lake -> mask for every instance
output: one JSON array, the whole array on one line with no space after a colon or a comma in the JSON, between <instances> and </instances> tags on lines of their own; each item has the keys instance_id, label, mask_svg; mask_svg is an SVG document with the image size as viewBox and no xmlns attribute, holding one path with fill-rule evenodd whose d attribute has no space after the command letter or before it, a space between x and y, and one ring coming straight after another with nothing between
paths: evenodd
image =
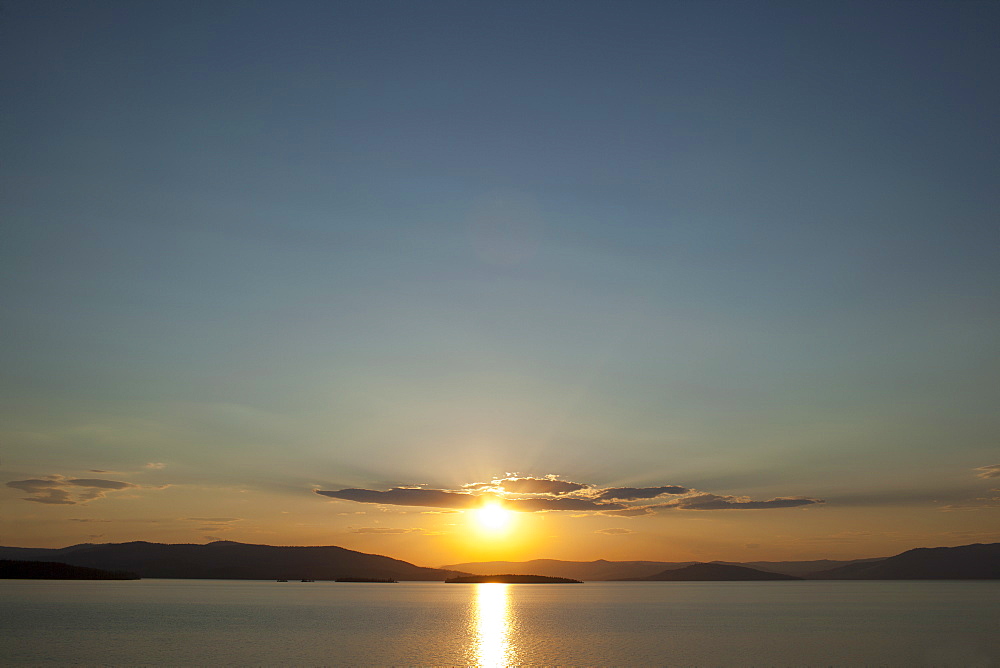
<instances>
[{"instance_id":1,"label":"lake","mask_svg":"<svg viewBox=\"0 0 1000 668\"><path fill-rule=\"evenodd\" d=\"M503 665L819 666L1000 666L1000 581L605 582L526 585L414 583L394 584L191 580L86 581L0 580L0 662L4 665Z\"/></svg>"}]
</instances>

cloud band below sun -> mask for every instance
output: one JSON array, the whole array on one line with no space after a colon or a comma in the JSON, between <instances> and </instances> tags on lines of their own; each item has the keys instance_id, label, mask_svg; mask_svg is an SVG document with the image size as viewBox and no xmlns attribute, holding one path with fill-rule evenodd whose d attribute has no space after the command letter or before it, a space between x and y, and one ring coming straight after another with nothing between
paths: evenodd
<instances>
[{"instance_id":1,"label":"cloud band below sun","mask_svg":"<svg viewBox=\"0 0 1000 668\"><path fill-rule=\"evenodd\" d=\"M554 475L542 478L526 477L510 477L485 483L469 483L459 490L429 489L418 487L395 487L385 491L355 488L335 490L314 490L316 494L335 499L383 505L412 506L448 509L466 509L477 508L488 502L499 502L508 510L523 512L567 511L595 512L624 517L635 517L670 510L756 510L801 507L824 503L822 499L794 496L787 496L761 500L702 492L678 485L637 488L632 487L600 488L580 483L559 480ZM663 497L674 497L664 501Z\"/></svg>"}]
</instances>

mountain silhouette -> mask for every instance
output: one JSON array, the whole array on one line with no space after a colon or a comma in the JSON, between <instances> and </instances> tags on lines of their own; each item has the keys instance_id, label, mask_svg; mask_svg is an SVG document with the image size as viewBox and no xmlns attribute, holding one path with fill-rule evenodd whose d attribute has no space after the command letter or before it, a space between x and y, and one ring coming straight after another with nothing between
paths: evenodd
<instances>
[{"instance_id":1,"label":"mountain silhouette","mask_svg":"<svg viewBox=\"0 0 1000 668\"><path fill-rule=\"evenodd\" d=\"M913 549L888 558L841 561L752 562L746 563L718 562L595 561L581 562L542 559L524 562L473 562L436 568L426 568L386 556L364 553L335 546L299 547L270 546L221 541L205 544L163 544L140 541L114 544L80 544L58 549L0 547L0 560L59 562L79 567L129 572L147 578L232 579L298 579L331 580L342 578L442 581L455 576L496 574L537 575L584 580L742 580L790 578L769 576L803 576L809 579L1000 579L1000 543Z\"/></svg>"},{"instance_id":2,"label":"mountain silhouette","mask_svg":"<svg viewBox=\"0 0 1000 668\"><path fill-rule=\"evenodd\" d=\"M765 571L747 567L716 563L696 563L691 565L675 569L668 569L655 574L644 577L626 579L632 581L753 581L776 580L802 580L800 577Z\"/></svg>"},{"instance_id":3,"label":"mountain silhouette","mask_svg":"<svg viewBox=\"0 0 1000 668\"><path fill-rule=\"evenodd\" d=\"M757 569L763 571L779 573L801 577L807 577L812 573L822 570L826 570L838 567L865 562L881 561L884 557L853 560L830 560L826 559L801 561L763 561L747 562L713 561L709 563L725 564L741 566Z\"/></svg>"},{"instance_id":4,"label":"mountain silhouette","mask_svg":"<svg viewBox=\"0 0 1000 668\"><path fill-rule=\"evenodd\" d=\"M303 579L330 580L347 577L387 578L398 580L442 581L449 577L468 575L463 572L420 567L407 562L384 556L358 552L335 546L303 547L289 547L246 544L228 541L219 541L206 544L163 544L138 541L118 544L82 544L59 549L0 547L0 559L56 561L74 566L132 572L146 578L227 579Z\"/></svg>"},{"instance_id":5,"label":"mountain silhouette","mask_svg":"<svg viewBox=\"0 0 1000 668\"><path fill-rule=\"evenodd\" d=\"M858 563L813 573L808 577L815 579L893 580L898 579L1000 579L1000 543L976 544L954 547L920 548L912 549L891 557L873 562Z\"/></svg>"}]
</instances>

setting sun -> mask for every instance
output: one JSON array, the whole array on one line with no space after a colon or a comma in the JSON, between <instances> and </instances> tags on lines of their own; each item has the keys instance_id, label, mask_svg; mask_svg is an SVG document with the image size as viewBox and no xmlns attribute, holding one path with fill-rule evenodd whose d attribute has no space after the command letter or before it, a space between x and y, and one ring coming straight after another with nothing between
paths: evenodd
<instances>
[{"instance_id":1,"label":"setting sun","mask_svg":"<svg viewBox=\"0 0 1000 668\"><path fill-rule=\"evenodd\" d=\"M475 522L480 529L488 531L501 531L507 528L510 524L513 518L513 513L507 510L497 503L491 503L480 508L474 511Z\"/></svg>"}]
</instances>

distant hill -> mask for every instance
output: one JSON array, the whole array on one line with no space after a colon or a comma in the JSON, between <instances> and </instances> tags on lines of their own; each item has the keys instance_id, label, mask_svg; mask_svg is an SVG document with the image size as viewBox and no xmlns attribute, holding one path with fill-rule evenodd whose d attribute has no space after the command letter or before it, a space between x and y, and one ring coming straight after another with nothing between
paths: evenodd
<instances>
[{"instance_id":1,"label":"distant hill","mask_svg":"<svg viewBox=\"0 0 1000 668\"><path fill-rule=\"evenodd\" d=\"M643 561L612 561L600 560L585 562L538 559L524 562L497 561L493 562L473 562L442 566L443 569L452 569L477 574L503 573L522 574L539 574L556 577L564 577L589 581L607 581L640 578L667 570L679 568L697 563L693 561L677 562ZM803 577L810 573L872 559L844 561L824 560L775 562L728 562L716 561L712 563L743 566L765 571Z\"/></svg>"},{"instance_id":2,"label":"distant hill","mask_svg":"<svg viewBox=\"0 0 1000 668\"><path fill-rule=\"evenodd\" d=\"M334 546L310 547L283 547L220 541L207 544L163 544L138 541L118 544L82 544L59 549L0 547L0 559L56 561L80 567L130 571L146 578L237 579L303 579L330 580L347 577L386 578L398 580L440 581L468 573L420 567L407 562L380 555L368 554Z\"/></svg>"},{"instance_id":3,"label":"distant hill","mask_svg":"<svg viewBox=\"0 0 1000 668\"><path fill-rule=\"evenodd\" d=\"M670 569L645 577L627 579L633 581L741 581L802 580L798 577L740 566L716 563L696 563L691 565L675 569Z\"/></svg>"},{"instance_id":4,"label":"distant hill","mask_svg":"<svg viewBox=\"0 0 1000 668\"><path fill-rule=\"evenodd\" d=\"M747 567L765 571L779 573L801 577L807 577L812 573L822 570L826 570L842 566L866 562L881 561L884 557L853 560L830 560L782 561L777 562L771 561L740 562L714 561L710 563L735 565Z\"/></svg>"},{"instance_id":5,"label":"distant hill","mask_svg":"<svg viewBox=\"0 0 1000 668\"><path fill-rule=\"evenodd\" d=\"M1000 579L1000 543L976 544L956 547L916 548L882 560L853 564L809 574L811 579L897 580L915 579Z\"/></svg>"},{"instance_id":6,"label":"distant hill","mask_svg":"<svg viewBox=\"0 0 1000 668\"><path fill-rule=\"evenodd\" d=\"M502 574L498 575L473 575L456 577L445 580L446 583L499 583L522 584L546 584L583 583L579 580L548 576L525 574Z\"/></svg>"},{"instance_id":7,"label":"distant hill","mask_svg":"<svg viewBox=\"0 0 1000 668\"><path fill-rule=\"evenodd\" d=\"M80 567L57 562L30 561L16 560L0 560L0 579L42 579L65 580L128 580L139 579L136 574L123 571L111 571L100 569Z\"/></svg>"}]
</instances>

